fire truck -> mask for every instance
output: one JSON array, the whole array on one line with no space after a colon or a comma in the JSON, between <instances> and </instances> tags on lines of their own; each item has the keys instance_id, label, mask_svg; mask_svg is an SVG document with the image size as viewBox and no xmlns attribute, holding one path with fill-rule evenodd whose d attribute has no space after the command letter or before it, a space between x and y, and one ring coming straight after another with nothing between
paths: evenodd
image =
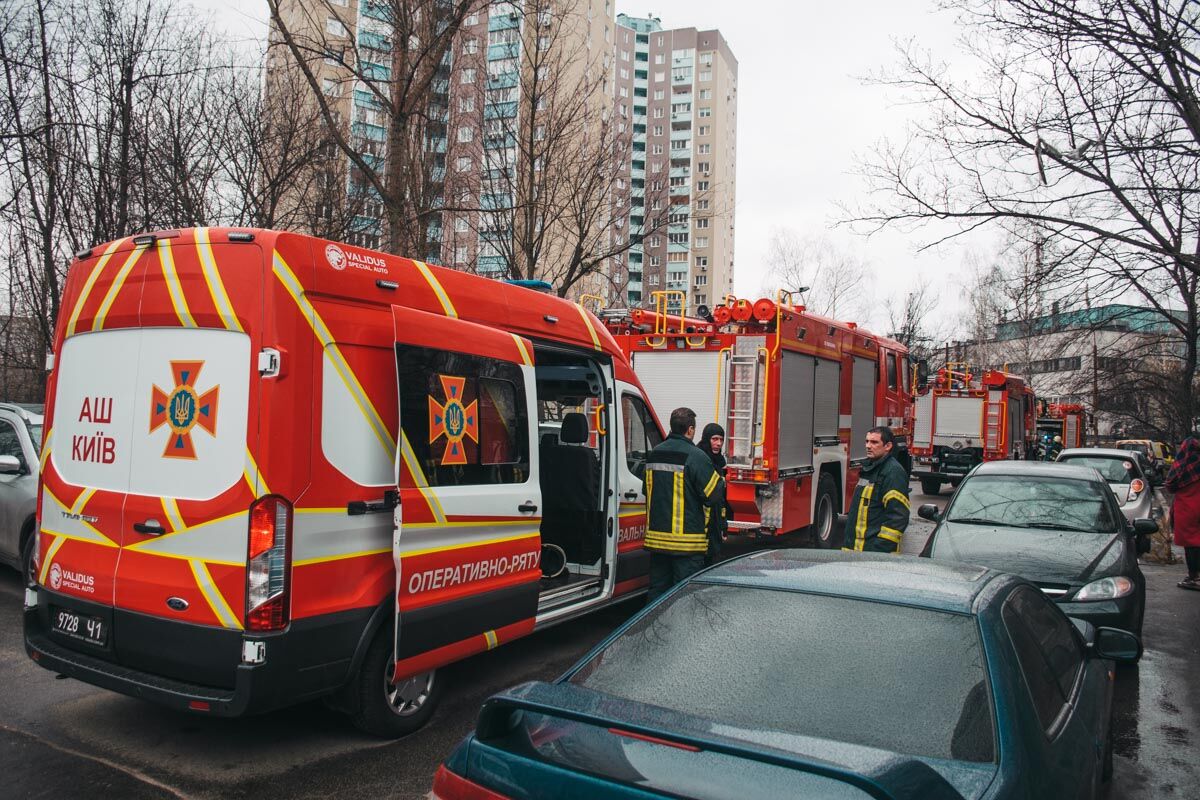
<instances>
[{"instance_id":1,"label":"fire truck","mask_svg":"<svg viewBox=\"0 0 1200 800\"><path fill-rule=\"evenodd\" d=\"M698 427L715 420L726 430L727 496L733 511L729 532L771 537L810 527L814 540L822 547L840 546L840 531L835 530L836 516L845 511L866 458L865 433L876 425L891 425L899 443L906 447L912 418L907 347L893 340L873 334L851 322L841 322L814 315L782 294L775 300L730 298L710 311L702 306L689 318L682 292L655 292L655 309L612 309L601 314L631 362L662 424L674 408L686 406L696 411Z\"/></svg>"},{"instance_id":2,"label":"fire truck","mask_svg":"<svg viewBox=\"0 0 1200 800\"><path fill-rule=\"evenodd\" d=\"M423 725L443 694L443 666L645 591L650 558L643 548L645 505L638 465L663 436L629 362L599 320L573 302L490 279L314 237L256 229L196 228L131 236L78 253L68 272L48 386L33 582L25 593L24 632L28 655L45 669L186 712L236 717L322 697L371 733L398 737Z\"/></svg>"},{"instance_id":3,"label":"fire truck","mask_svg":"<svg viewBox=\"0 0 1200 800\"><path fill-rule=\"evenodd\" d=\"M1047 438L1051 440L1056 436L1061 437L1063 449L1085 447L1087 412L1081 404L1073 403L1063 403L1038 401L1037 435L1041 439Z\"/></svg>"},{"instance_id":4,"label":"fire truck","mask_svg":"<svg viewBox=\"0 0 1200 800\"><path fill-rule=\"evenodd\" d=\"M945 481L956 487L965 475L979 463L992 460L1033 458L1036 451L1035 404L1034 392L1022 378L999 370L976 371L964 364L951 364L937 372L932 382L920 390L916 398L912 445L913 473L920 481L924 494L937 494Z\"/></svg>"}]
</instances>

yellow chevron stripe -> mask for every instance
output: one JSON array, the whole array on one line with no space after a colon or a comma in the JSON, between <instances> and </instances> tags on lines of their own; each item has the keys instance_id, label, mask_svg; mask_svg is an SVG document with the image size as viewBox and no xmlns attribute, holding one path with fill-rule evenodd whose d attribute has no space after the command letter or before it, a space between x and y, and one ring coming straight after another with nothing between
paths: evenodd
<instances>
[{"instance_id":1,"label":"yellow chevron stripe","mask_svg":"<svg viewBox=\"0 0 1200 800\"><path fill-rule=\"evenodd\" d=\"M157 241L157 247L165 283L167 287L172 304L182 325L187 328L197 328L198 326L191 314L184 294L178 272L173 259L173 250L170 242L165 239Z\"/></svg>"},{"instance_id":2,"label":"yellow chevron stripe","mask_svg":"<svg viewBox=\"0 0 1200 800\"><path fill-rule=\"evenodd\" d=\"M213 580L204 562L198 559L189 559L188 563L195 578L197 585L210 608L224 627L241 630L242 626Z\"/></svg>"},{"instance_id":3,"label":"yellow chevron stripe","mask_svg":"<svg viewBox=\"0 0 1200 800\"><path fill-rule=\"evenodd\" d=\"M434 490L428 486L424 473L420 466L407 435L401 430L400 434L401 444L401 455L409 469L417 489L429 506L438 524L446 524L446 515Z\"/></svg>"},{"instance_id":4,"label":"yellow chevron stripe","mask_svg":"<svg viewBox=\"0 0 1200 800\"><path fill-rule=\"evenodd\" d=\"M441 305L446 316L452 318L458 318L457 312L452 302L443 287L428 266L423 261L412 261L436 295Z\"/></svg>"},{"instance_id":5,"label":"yellow chevron stripe","mask_svg":"<svg viewBox=\"0 0 1200 800\"><path fill-rule=\"evenodd\" d=\"M103 329L105 318L115 301L131 271L148 247L143 245L138 245L132 250L111 284L93 321L91 330L98 331Z\"/></svg>"},{"instance_id":6,"label":"yellow chevron stripe","mask_svg":"<svg viewBox=\"0 0 1200 800\"><path fill-rule=\"evenodd\" d=\"M166 497L161 498L164 511L171 525L172 532L179 532L187 527L183 520L177 503L174 498Z\"/></svg>"},{"instance_id":7,"label":"yellow chevron stripe","mask_svg":"<svg viewBox=\"0 0 1200 800\"><path fill-rule=\"evenodd\" d=\"M910 503L908 497L901 491L893 489L886 492L882 500L882 504L885 505L891 500L897 500L906 508L910 508Z\"/></svg>"},{"instance_id":8,"label":"yellow chevron stripe","mask_svg":"<svg viewBox=\"0 0 1200 800\"><path fill-rule=\"evenodd\" d=\"M533 365L533 361L524 344L520 336L514 334L510 334L513 338L516 344L525 365L529 366Z\"/></svg>"},{"instance_id":9,"label":"yellow chevron stripe","mask_svg":"<svg viewBox=\"0 0 1200 800\"><path fill-rule=\"evenodd\" d=\"M275 251L273 255L273 272L297 305L333 364L336 371L354 400L367 423L393 463L396 455L395 445L387 428L335 343L332 335L315 308L306 298L302 286L279 252Z\"/></svg>"},{"instance_id":10,"label":"yellow chevron stripe","mask_svg":"<svg viewBox=\"0 0 1200 800\"><path fill-rule=\"evenodd\" d=\"M51 443L54 431L52 429L44 435L42 450L39 460L39 471L44 473L46 464L51 452Z\"/></svg>"},{"instance_id":11,"label":"yellow chevron stripe","mask_svg":"<svg viewBox=\"0 0 1200 800\"><path fill-rule=\"evenodd\" d=\"M301 560L292 562L294 566L302 566L333 562L335 561L384 554L391 554L393 549L389 548L383 549L352 552ZM345 509L342 509L342 514L345 514Z\"/></svg>"},{"instance_id":12,"label":"yellow chevron stripe","mask_svg":"<svg viewBox=\"0 0 1200 800\"><path fill-rule=\"evenodd\" d=\"M42 558L41 568L39 572L38 583L44 586L50 565L58 551L66 540L66 538L56 534L45 532L52 537L53 541Z\"/></svg>"},{"instance_id":13,"label":"yellow chevron stripe","mask_svg":"<svg viewBox=\"0 0 1200 800\"><path fill-rule=\"evenodd\" d=\"M706 497L710 497L720 481L720 475L715 470L714 472L705 488L704 493Z\"/></svg>"},{"instance_id":14,"label":"yellow chevron stripe","mask_svg":"<svg viewBox=\"0 0 1200 800\"><path fill-rule=\"evenodd\" d=\"M79 317L86 302L99 276L116 250L126 240L122 239L111 243L99 259L86 280L83 288L68 321L65 336L69 337L75 334Z\"/></svg>"},{"instance_id":15,"label":"yellow chevron stripe","mask_svg":"<svg viewBox=\"0 0 1200 800\"><path fill-rule=\"evenodd\" d=\"M248 447L245 449L245 463L243 471L243 475L251 491L257 499L271 493L266 481L257 463Z\"/></svg>"},{"instance_id":16,"label":"yellow chevron stripe","mask_svg":"<svg viewBox=\"0 0 1200 800\"><path fill-rule=\"evenodd\" d=\"M87 522L79 519L79 523L96 535L99 539L94 539L57 532L57 534L81 541L89 542L108 547L119 547L114 541ZM45 497L47 497L65 513L80 513L72 510L68 506L56 497L50 489L43 484L42 487ZM82 494L80 499L84 502L93 494L95 490ZM47 530L44 526L42 530Z\"/></svg>"},{"instance_id":17,"label":"yellow chevron stripe","mask_svg":"<svg viewBox=\"0 0 1200 800\"><path fill-rule=\"evenodd\" d=\"M579 313L590 335L593 345L596 350L601 350L602 347L596 331L589 317L589 312L583 306L576 304L575 307Z\"/></svg>"},{"instance_id":18,"label":"yellow chevron stripe","mask_svg":"<svg viewBox=\"0 0 1200 800\"><path fill-rule=\"evenodd\" d=\"M190 531L196 531L235 518L248 518L248 511L243 510L205 521L189 527L185 525L181 528L166 534L125 546L123 549L140 552L147 548L144 552L152 555L179 558L193 558L193 556L183 556L164 551L153 549L154 545L170 540L174 535ZM207 563L215 563L235 565L243 562L228 562L211 558L206 558Z\"/></svg>"},{"instance_id":19,"label":"yellow chevron stripe","mask_svg":"<svg viewBox=\"0 0 1200 800\"><path fill-rule=\"evenodd\" d=\"M196 247L202 268L202 273L210 294L226 328L244 332L222 281L211 245L208 228L197 228L195 231Z\"/></svg>"}]
</instances>

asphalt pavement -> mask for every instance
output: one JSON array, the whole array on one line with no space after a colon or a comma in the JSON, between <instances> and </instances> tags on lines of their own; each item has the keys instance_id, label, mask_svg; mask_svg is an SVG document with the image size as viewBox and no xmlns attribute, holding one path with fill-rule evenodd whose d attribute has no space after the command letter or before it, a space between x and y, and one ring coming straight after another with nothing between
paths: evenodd
<instances>
[{"instance_id":1,"label":"asphalt pavement","mask_svg":"<svg viewBox=\"0 0 1200 800\"><path fill-rule=\"evenodd\" d=\"M542 632L449 667L449 690L428 727L398 742L382 742L357 732L343 717L317 702L254 718L226 720L177 713L52 674L31 662L24 653L20 625L22 594L16 572L0 568L0 785L4 796L14 798L252 798L425 798L439 762L473 726L480 703L491 693L524 680L553 678L641 606L633 601ZM1200 594L1175 588L1184 568L1145 565L1148 600L1144 636L1146 652L1138 668L1118 671L1114 707L1116 739L1114 798L1189 798L1197 796L1200 774L1196 756L1200 725L1200 681L1195 680L1200 659ZM949 493L932 499L918 493L914 484L912 521L902 551L917 554L933 526L914 514L921 502L946 502ZM728 558L764 546L760 543L735 539L725 551ZM806 546L803 537L785 537L781 546Z\"/></svg>"}]
</instances>

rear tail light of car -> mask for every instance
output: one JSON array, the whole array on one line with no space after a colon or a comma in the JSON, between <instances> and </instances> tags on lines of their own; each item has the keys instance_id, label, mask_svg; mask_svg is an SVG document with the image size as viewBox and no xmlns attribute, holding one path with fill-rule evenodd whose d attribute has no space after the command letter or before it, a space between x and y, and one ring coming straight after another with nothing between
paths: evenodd
<instances>
[{"instance_id":1,"label":"rear tail light of car","mask_svg":"<svg viewBox=\"0 0 1200 800\"><path fill-rule=\"evenodd\" d=\"M1134 590L1134 583L1128 578L1121 576L1103 578L1092 582L1080 589L1072 600L1077 601L1095 601L1117 599L1131 594Z\"/></svg>"},{"instance_id":2,"label":"rear tail light of car","mask_svg":"<svg viewBox=\"0 0 1200 800\"><path fill-rule=\"evenodd\" d=\"M435 775L431 795L432 800L510 800L507 796L492 791L461 776L441 765Z\"/></svg>"},{"instance_id":3,"label":"rear tail light of car","mask_svg":"<svg viewBox=\"0 0 1200 800\"><path fill-rule=\"evenodd\" d=\"M285 499L274 495L261 498L250 507L247 559L246 629L250 631L275 631L285 628L289 619L292 507Z\"/></svg>"},{"instance_id":4,"label":"rear tail light of car","mask_svg":"<svg viewBox=\"0 0 1200 800\"><path fill-rule=\"evenodd\" d=\"M1133 479L1130 484L1127 502L1135 499L1145 488L1145 482L1141 479Z\"/></svg>"}]
</instances>

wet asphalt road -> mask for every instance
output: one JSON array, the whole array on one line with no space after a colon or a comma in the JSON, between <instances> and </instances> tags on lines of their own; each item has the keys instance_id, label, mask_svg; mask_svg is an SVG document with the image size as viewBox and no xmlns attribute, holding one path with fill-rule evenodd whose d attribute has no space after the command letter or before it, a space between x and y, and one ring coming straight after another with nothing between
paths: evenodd
<instances>
[{"instance_id":1,"label":"wet asphalt road","mask_svg":"<svg viewBox=\"0 0 1200 800\"><path fill-rule=\"evenodd\" d=\"M427 794L438 763L471 728L480 703L491 693L524 680L553 678L640 606L639 600L603 611L452 666L447 695L429 727L400 742L381 742L357 732L340 716L316 702L249 720L221 720L178 714L71 680L59 680L26 658L20 635L21 594L15 572L0 568L0 788L0 794L9 798L172 797L422 798ZM1191 798L1199 795L1200 713L1200 594L1174 588L1183 567L1143 566L1148 584L1144 655L1139 668L1118 672L1115 694L1116 763L1112 798ZM932 526L914 515L903 550L918 553ZM761 546L737 540L728 547L730 557ZM948 498L929 498L913 492L912 505Z\"/></svg>"}]
</instances>

